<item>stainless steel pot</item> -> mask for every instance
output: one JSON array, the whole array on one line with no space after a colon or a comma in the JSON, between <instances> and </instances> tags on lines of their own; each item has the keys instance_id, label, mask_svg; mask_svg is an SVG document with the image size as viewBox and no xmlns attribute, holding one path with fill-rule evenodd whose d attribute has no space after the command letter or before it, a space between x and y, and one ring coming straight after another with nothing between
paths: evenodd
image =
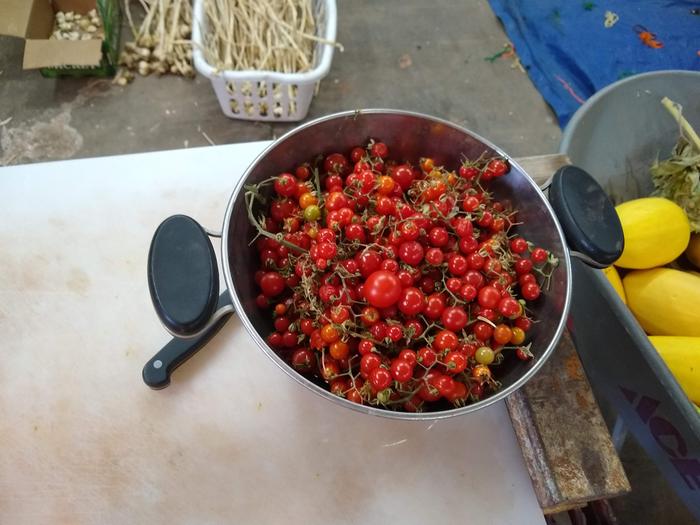
<instances>
[{"instance_id":1,"label":"stainless steel pot","mask_svg":"<svg viewBox=\"0 0 700 525\"><path fill-rule=\"evenodd\" d=\"M149 256L149 286L155 307L164 326L176 337L144 366L143 379L152 388L164 388L169 382L170 373L211 338L234 310L260 349L295 381L332 402L360 412L386 417L411 420L439 419L473 412L504 398L525 384L542 366L557 345L567 319L572 288L570 254L583 258L587 263L599 267L607 266L619 257L623 244L621 227L611 204L600 187L590 176L574 167L563 168L550 179L549 201L533 180L511 159L511 173L491 183L490 189L499 197L516 203L522 223L518 231L531 241L550 250L560 261L552 277L550 288L531 310L538 321L530 332L534 359L526 363L513 359L507 360L499 367L498 376L503 388L487 398L465 407L437 412L417 413L396 412L350 402L335 395L296 372L265 343L264 336L271 331L272 321L254 304L258 291L252 277L257 268L257 255L249 243L255 234L247 216L244 187L290 169L315 155L346 151L375 137L389 144L391 157L416 163L420 156L430 155L438 165L457 166L464 157L475 158L481 155L508 157L504 152L478 135L444 120L405 111L371 109L338 113L309 122L291 131L271 144L246 170L234 190L227 207L220 236L223 270L228 290L218 296L218 273L214 252L208 237L214 235L186 216L175 216L164 221L155 233Z\"/></svg>"}]
</instances>

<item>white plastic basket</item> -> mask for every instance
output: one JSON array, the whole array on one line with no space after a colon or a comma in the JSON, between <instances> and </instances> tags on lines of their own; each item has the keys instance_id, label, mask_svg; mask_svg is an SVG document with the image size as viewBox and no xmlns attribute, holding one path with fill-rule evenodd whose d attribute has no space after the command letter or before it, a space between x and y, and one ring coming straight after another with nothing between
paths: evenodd
<instances>
[{"instance_id":1,"label":"white plastic basket","mask_svg":"<svg viewBox=\"0 0 700 525\"><path fill-rule=\"evenodd\" d=\"M204 11L204 0L195 0L193 8L193 25L192 32L194 65L198 72L210 79L224 114L230 118L259 121L298 121L306 116L318 82L327 75L330 69L334 49L331 44L316 43L314 68L307 72L288 74L269 71L250 70L246 71L218 71L205 60L202 52L205 32L207 31L206 17ZM315 0L315 10L317 35L329 41L335 41L337 26L337 12L335 0Z\"/></svg>"}]
</instances>

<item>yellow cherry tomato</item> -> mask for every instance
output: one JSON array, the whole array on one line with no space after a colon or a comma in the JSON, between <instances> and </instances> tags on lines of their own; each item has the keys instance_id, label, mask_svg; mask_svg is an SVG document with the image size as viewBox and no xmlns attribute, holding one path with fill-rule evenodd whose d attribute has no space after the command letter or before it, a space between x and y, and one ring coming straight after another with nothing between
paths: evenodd
<instances>
[{"instance_id":1,"label":"yellow cherry tomato","mask_svg":"<svg viewBox=\"0 0 700 525\"><path fill-rule=\"evenodd\" d=\"M330 324L327 324L322 327L320 332L321 338L324 342L329 343L333 343L339 340L340 334L334 326Z\"/></svg>"},{"instance_id":2,"label":"yellow cherry tomato","mask_svg":"<svg viewBox=\"0 0 700 525\"><path fill-rule=\"evenodd\" d=\"M381 176L377 178L377 192L382 195L387 195L391 194L395 186L395 181L391 177L387 176Z\"/></svg>"},{"instance_id":3,"label":"yellow cherry tomato","mask_svg":"<svg viewBox=\"0 0 700 525\"><path fill-rule=\"evenodd\" d=\"M330 353L331 357L338 360L343 359L347 357L349 353L349 346L345 341L339 340L332 343L329 348Z\"/></svg>"},{"instance_id":4,"label":"yellow cherry tomato","mask_svg":"<svg viewBox=\"0 0 700 525\"><path fill-rule=\"evenodd\" d=\"M510 344L519 345L523 343L525 339L525 332L521 328L517 327L511 327L512 335L510 340Z\"/></svg>"}]
</instances>

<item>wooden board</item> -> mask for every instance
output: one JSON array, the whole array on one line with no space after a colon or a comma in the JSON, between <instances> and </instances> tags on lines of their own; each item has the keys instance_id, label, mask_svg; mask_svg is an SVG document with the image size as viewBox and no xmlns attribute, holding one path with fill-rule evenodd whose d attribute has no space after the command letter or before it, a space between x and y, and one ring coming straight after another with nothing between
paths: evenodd
<instances>
[{"instance_id":1,"label":"wooden board","mask_svg":"<svg viewBox=\"0 0 700 525\"><path fill-rule=\"evenodd\" d=\"M569 334L566 330L554 353L536 376L517 392L508 398L506 402L540 505L545 513L553 513L583 505L587 502L625 494L631 489ZM546 182L558 168L568 163L564 155L544 155L517 159L518 163L540 184Z\"/></svg>"}]
</instances>

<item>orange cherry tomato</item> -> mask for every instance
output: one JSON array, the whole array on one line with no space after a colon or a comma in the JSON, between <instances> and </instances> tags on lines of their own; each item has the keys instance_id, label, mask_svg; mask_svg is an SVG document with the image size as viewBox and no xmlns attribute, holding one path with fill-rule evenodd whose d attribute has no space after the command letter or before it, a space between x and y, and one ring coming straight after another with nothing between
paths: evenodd
<instances>
[{"instance_id":1,"label":"orange cherry tomato","mask_svg":"<svg viewBox=\"0 0 700 525\"><path fill-rule=\"evenodd\" d=\"M309 206L318 204L318 199L310 192L306 192L299 197L299 205L303 210Z\"/></svg>"}]
</instances>

